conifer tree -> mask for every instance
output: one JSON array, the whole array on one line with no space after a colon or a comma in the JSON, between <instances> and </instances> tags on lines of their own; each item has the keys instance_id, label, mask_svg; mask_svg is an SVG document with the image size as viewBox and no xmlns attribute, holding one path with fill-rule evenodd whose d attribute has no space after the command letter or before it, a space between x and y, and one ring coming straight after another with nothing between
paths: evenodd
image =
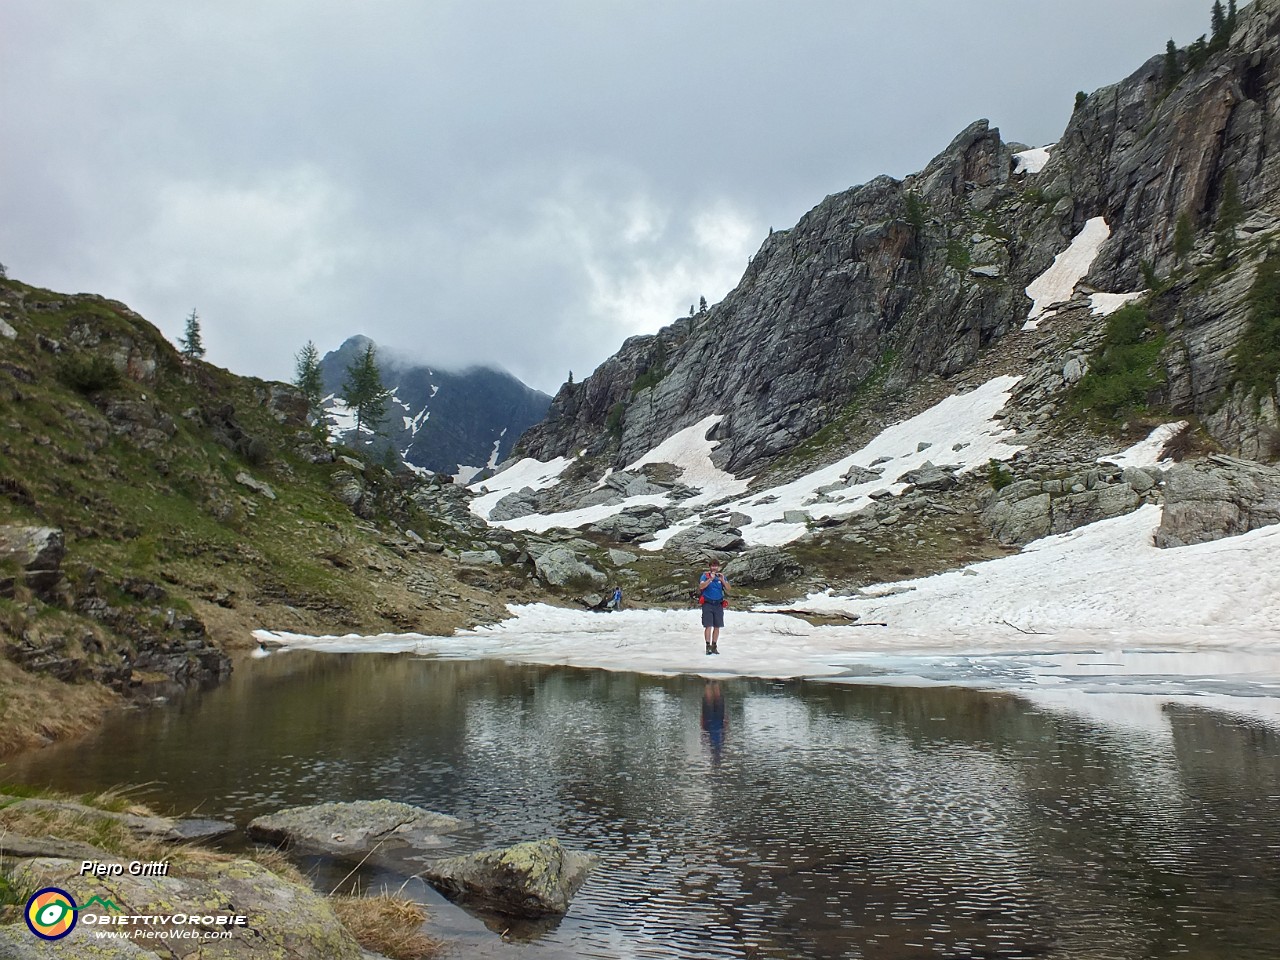
<instances>
[{"instance_id":1,"label":"conifer tree","mask_svg":"<svg viewBox=\"0 0 1280 960\"><path fill-rule=\"evenodd\" d=\"M1219 204L1216 225L1216 236L1219 256L1224 256L1234 250L1235 242L1235 228L1244 216L1244 208L1239 195L1237 180L1234 171L1229 170L1223 178L1221 198Z\"/></svg>"},{"instance_id":2,"label":"conifer tree","mask_svg":"<svg viewBox=\"0 0 1280 960\"><path fill-rule=\"evenodd\" d=\"M1187 66L1189 72L1193 72L1201 68L1206 63L1209 53L1209 49L1204 35L1202 35L1188 47L1187 56Z\"/></svg>"},{"instance_id":3,"label":"conifer tree","mask_svg":"<svg viewBox=\"0 0 1280 960\"><path fill-rule=\"evenodd\" d=\"M1181 76L1181 69L1178 62L1178 51L1174 41L1171 37L1167 42L1164 63L1164 83L1166 90L1172 90L1177 84Z\"/></svg>"},{"instance_id":4,"label":"conifer tree","mask_svg":"<svg viewBox=\"0 0 1280 960\"><path fill-rule=\"evenodd\" d=\"M205 347L203 346L198 314L194 307L186 322L185 335L178 340L183 355L189 359L199 359L205 356Z\"/></svg>"},{"instance_id":5,"label":"conifer tree","mask_svg":"<svg viewBox=\"0 0 1280 960\"><path fill-rule=\"evenodd\" d=\"M356 417L355 431L358 435L362 427L375 431L385 417L390 391L384 387L377 363L375 347L370 341L362 354L346 368L342 391L342 401L350 409L355 411Z\"/></svg>"},{"instance_id":6,"label":"conifer tree","mask_svg":"<svg viewBox=\"0 0 1280 960\"><path fill-rule=\"evenodd\" d=\"M1211 28L1209 50L1217 50L1225 46L1228 38L1226 13L1220 0L1214 0L1211 15Z\"/></svg>"},{"instance_id":7,"label":"conifer tree","mask_svg":"<svg viewBox=\"0 0 1280 960\"><path fill-rule=\"evenodd\" d=\"M1174 252L1179 261L1184 260L1191 252L1194 246L1194 228L1189 214L1184 210L1177 219L1174 234Z\"/></svg>"},{"instance_id":8,"label":"conifer tree","mask_svg":"<svg viewBox=\"0 0 1280 960\"><path fill-rule=\"evenodd\" d=\"M1226 27L1228 38L1234 33L1237 19L1237 5L1236 0L1228 0L1226 20Z\"/></svg>"},{"instance_id":9,"label":"conifer tree","mask_svg":"<svg viewBox=\"0 0 1280 960\"><path fill-rule=\"evenodd\" d=\"M313 342L308 340L304 346L295 356L295 376L294 385L300 390L307 402L309 412L314 414L319 411L323 390L318 351Z\"/></svg>"},{"instance_id":10,"label":"conifer tree","mask_svg":"<svg viewBox=\"0 0 1280 960\"><path fill-rule=\"evenodd\" d=\"M708 309L708 305L705 296L700 296L699 301L699 313L706 313Z\"/></svg>"}]
</instances>

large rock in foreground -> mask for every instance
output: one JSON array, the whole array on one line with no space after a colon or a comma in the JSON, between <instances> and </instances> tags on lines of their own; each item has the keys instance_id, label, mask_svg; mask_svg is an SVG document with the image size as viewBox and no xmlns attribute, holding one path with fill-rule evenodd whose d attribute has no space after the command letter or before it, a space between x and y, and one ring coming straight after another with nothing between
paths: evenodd
<instances>
[{"instance_id":1,"label":"large rock in foreground","mask_svg":"<svg viewBox=\"0 0 1280 960\"><path fill-rule=\"evenodd\" d=\"M424 876L445 895L463 904L512 916L533 919L565 913L573 896L579 890L594 862L591 856L565 850L557 839L520 843L502 850L482 851L470 855L437 861L424 872Z\"/></svg>"},{"instance_id":2,"label":"large rock in foreground","mask_svg":"<svg viewBox=\"0 0 1280 960\"><path fill-rule=\"evenodd\" d=\"M374 801L338 802L290 808L253 820L246 829L253 840L336 856L362 855L380 846L392 849L407 847L420 850L443 846L448 842L441 836L457 829L462 823L455 818L407 804L382 799Z\"/></svg>"},{"instance_id":3,"label":"large rock in foreground","mask_svg":"<svg viewBox=\"0 0 1280 960\"><path fill-rule=\"evenodd\" d=\"M803 567L791 555L776 547L762 546L751 549L728 563L724 569L725 576L732 584L741 586L763 584L791 580L803 574Z\"/></svg>"},{"instance_id":4,"label":"large rock in foreground","mask_svg":"<svg viewBox=\"0 0 1280 960\"><path fill-rule=\"evenodd\" d=\"M63 940L48 942L38 939L30 933L23 922L0 926L0 958L7 960L162 960L159 954L142 948L127 940L85 940L79 929Z\"/></svg>"},{"instance_id":5,"label":"large rock in foreground","mask_svg":"<svg viewBox=\"0 0 1280 960\"><path fill-rule=\"evenodd\" d=\"M327 899L309 888L283 879L248 859L190 866L198 875L162 877L100 877L80 875L81 860L33 859L20 862L14 871L14 880L22 890L55 886L68 892L80 906L79 922L64 940L39 944L38 957L64 957L149 958L158 955L144 950L117 949L122 941L99 941L94 934L98 929L125 930L122 926L101 927L89 919L124 916L170 918L128 928L154 932L154 937L139 941L146 946L159 946L163 956L199 958L203 960L250 960L269 957L275 960L362 960L364 952L334 913ZM229 938L204 941L180 937L194 930L224 929L233 930ZM247 918L244 926L213 922L190 923L190 916L217 918L238 915ZM0 956L8 957L8 943L0 937ZM21 924L21 936L36 942ZM120 912L100 904L109 900ZM181 915L183 923L171 922L174 915ZM101 898L92 906L86 906L95 897ZM161 940L160 930L170 935Z\"/></svg>"}]
</instances>

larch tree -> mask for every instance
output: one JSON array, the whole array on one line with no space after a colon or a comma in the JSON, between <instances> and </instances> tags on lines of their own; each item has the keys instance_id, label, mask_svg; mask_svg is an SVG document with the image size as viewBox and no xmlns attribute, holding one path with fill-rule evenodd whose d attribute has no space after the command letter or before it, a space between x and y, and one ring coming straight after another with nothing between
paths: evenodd
<instances>
[{"instance_id":1,"label":"larch tree","mask_svg":"<svg viewBox=\"0 0 1280 960\"><path fill-rule=\"evenodd\" d=\"M375 431L386 415L387 401L391 392L384 387L377 363L375 347L370 341L362 354L346 368L346 374L342 388L342 402L356 414L355 431L358 435L362 427Z\"/></svg>"},{"instance_id":2,"label":"larch tree","mask_svg":"<svg viewBox=\"0 0 1280 960\"><path fill-rule=\"evenodd\" d=\"M1176 220L1174 235L1174 253L1179 261L1185 260L1194 248L1195 236L1195 229L1190 214L1184 210Z\"/></svg>"},{"instance_id":3,"label":"larch tree","mask_svg":"<svg viewBox=\"0 0 1280 960\"><path fill-rule=\"evenodd\" d=\"M201 330L197 310L194 308L186 320L185 335L178 340L183 356L189 359L199 359L204 357L206 352L202 340Z\"/></svg>"},{"instance_id":4,"label":"larch tree","mask_svg":"<svg viewBox=\"0 0 1280 960\"><path fill-rule=\"evenodd\" d=\"M319 353L313 342L308 340L295 356L295 376L294 385L300 390L307 402L309 412L315 415L319 412L323 391L323 386L319 362Z\"/></svg>"}]
</instances>

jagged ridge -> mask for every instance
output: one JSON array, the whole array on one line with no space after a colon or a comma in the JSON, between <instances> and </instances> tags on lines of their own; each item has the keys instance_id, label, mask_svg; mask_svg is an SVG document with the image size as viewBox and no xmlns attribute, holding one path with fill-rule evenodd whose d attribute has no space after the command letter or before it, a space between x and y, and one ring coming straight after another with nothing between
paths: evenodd
<instances>
[{"instance_id":1,"label":"jagged ridge","mask_svg":"<svg viewBox=\"0 0 1280 960\"><path fill-rule=\"evenodd\" d=\"M678 430L719 413L717 463L737 473L753 470L788 452L842 415L872 378L896 388L965 370L991 344L1020 330L1031 302L1022 291L1093 217L1104 217L1112 230L1084 282L1090 288L1116 293L1141 290L1152 276L1172 281L1155 312L1170 333L1163 357L1168 388L1152 401L1198 417L1225 449L1248 456L1275 457L1276 391L1254 403L1239 391L1231 356L1245 326L1246 296L1263 246L1241 247L1219 277L1211 270L1228 172L1233 173L1244 208L1243 236L1266 239L1280 221L1277 129L1266 118L1280 81L1280 1L1260 0L1242 12L1231 44L1169 89L1162 56L1155 56L1124 81L1096 92L1079 106L1041 173L1015 174L1012 147L982 120L965 129L924 171L899 181L886 176L825 199L794 227L767 237L735 290L703 315L678 321L653 336L633 338L583 382L561 386L545 420L522 437L517 451L544 460L585 449L618 467ZM1190 258L1175 249L1176 221L1185 215L1197 238Z\"/></svg>"}]
</instances>

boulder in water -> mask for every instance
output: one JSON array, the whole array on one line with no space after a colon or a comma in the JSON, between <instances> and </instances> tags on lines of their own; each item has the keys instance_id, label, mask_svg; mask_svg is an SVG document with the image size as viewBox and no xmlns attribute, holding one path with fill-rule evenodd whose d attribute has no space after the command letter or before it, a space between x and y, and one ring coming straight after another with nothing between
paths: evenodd
<instances>
[{"instance_id":1,"label":"boulder in water","mask_svg":"<svg viewBox=\"0 0 1280 960\"><path fill-rule=\"evenodd\" d=\"M533 919L564 914L594 863L594 857L566 850L555 838L522 843L503 849L483 851L464 856L437 861L424 872L424 876L445 895L463 904L511 916Z\"/></svg>"},{"instance_id":2,"label":"boulder in water","mask_svg":"<svg viewBox=\"0 0 1280 960\"><path fill-rule=\"evenodd\" d=\"M254 819L247 828L250 838L276 845L337 856L363 855L378 847L426 849L445 845L448 841L441 836L457 829L462 823L455 818L407 804L382 799L377 801L336 802L290 808Z\"/></svg>"}]
</instances>

